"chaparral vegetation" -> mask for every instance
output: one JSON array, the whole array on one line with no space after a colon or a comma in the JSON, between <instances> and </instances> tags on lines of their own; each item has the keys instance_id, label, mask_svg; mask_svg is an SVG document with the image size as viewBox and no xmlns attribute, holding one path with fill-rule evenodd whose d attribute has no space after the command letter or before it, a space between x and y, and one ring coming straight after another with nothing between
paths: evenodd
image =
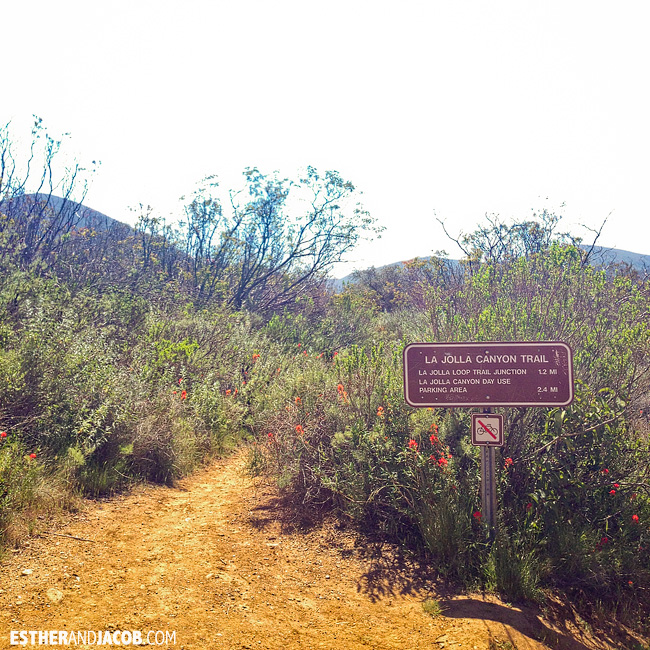
<instances>
[{"instance_id":1,"label":"chaparral vegetation","mask_svg":"<svg viewBox=\"0 0 650 650\"><path fill-rule=\"evenodd\" d=\"M207 459L243 442L250 446L250 470L272 475L295 508L330 511L428 556L440 574L460 585L497 591L512 599L542 600L550 589L639 623L650 609L650 480L648 407L650 403L650 284L647 276L629 267L599 265L592 250L558 229L559 216L545 211L508 226L495 217L459 241L467 255L458 263L441 256L358 273L354 281L335 292L327 273L374 223L358 202L356 188L337 173L310 169L292 181L246 169L242 190L222 196L215 178L206 179L186 202L184 221L170 225L143 206L136 228L96 220L81 208L84 169L68 168L59 180L52 174L60 146L37 121L25 165L7 126L0 131L0 545L5 547L38 526L38 516L58 507L74 507L74 496L108 494L142 480L171 483ZM497 454L498 509L496 539L491 543L481 511L479 450L470 444L470 409L413 409L403 395L402 350L416 341L565 341L574 352L575 401L564 408L499 408L505 419L505 445Z\"/></svg>"}]
</instances>

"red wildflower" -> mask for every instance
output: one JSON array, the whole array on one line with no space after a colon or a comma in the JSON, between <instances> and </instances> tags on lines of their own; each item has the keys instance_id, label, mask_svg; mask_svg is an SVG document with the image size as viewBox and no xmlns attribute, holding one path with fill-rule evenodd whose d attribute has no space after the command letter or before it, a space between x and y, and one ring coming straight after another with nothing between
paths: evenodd
<instances>
[{"instance_id":1,"label":"red wildflower","mask_svg":"<svg viewBox=\"0 0 650 650\"><path fill-rule=\"evenodd\" d=\"M255 361L260 358L260 354L257 353L252 355L252 360Z\"/></svg>"},{"instance_id":2,"label":"red wildflower","mask_svg":"<svg viewBox=\"0 0 650 650\"><path fill-rule=\"evenodd\" d=\"M408 446L409 448L417 451L418 445L418 444L415 440L411 439L410 441L409 439Z\"/></svg>"},{"instance_id":3,"label":"red wildflower","mask_svg":"<svg viewBox=\"0 0 650 650\"><path fill-rule=\"evenodd\" d=\"M185 390L184 389L181 393L181 400L185 400L187 397L187 391Z\"/></svg>"},{"instance_id":4,"label":"red wildflower","mask_svg":"<svg viewBox=\"0 0 650 650\"><path fill-rule=\"evenodd\" d=\"M609 493L610 495L614 495L616 494L616 490L612 489L612 491L611 489Z\"/></svg>"},{"instance_id":5,"label":"red wildflower","mask_svg":"<svg viewBox=\"0 0 650 650\"><path fill-rule=\"evenodd\" d=\"M299 343L298 342L297 347L301 347L301 343Z\"/></svg>"},{"instance_id":6,"label":"red wildflower","mask_svg":"<svg viewBox=\"0 0 650 650\"><path fill-rule=\"evenodd\" d=\"M512 458L509 457L505 459L504 463L505 467L509 467L513 465L513 461Z\"/></svg>"},{"instance_id":7,"label":"red wildflower","mask_svg":"<svg viewBox=\"0 0 650 650\"><path fill-rule=\"evenodd\" d=\"M271 432L270 432L266 435L268 435L268 440L271 441L273 440L274 436L275 435Z\"/></svg>"},{"instance_id":8,"label":"red wildflower","mask_svg":"<svg viewBox=\"0 0 650 650\"><path fill-rule=\"evenodd\" d=\"M479 511L477 511L473 513L473 516L476 520L480 522L481 521L482 513Z\"/></svg>"},{"instance_id":9,"label":"red wildflower","mask_svg":"<svg viewBox=\"0 0 650 650\"><path fill-rule=\"evenodd\" d=\"M183 379L181 378L183 377L179 378L178 382L179 384L180 385Z\"/></svg>"},{"instance_id":10,"label":"red wildflower","mask_svg":"<svg viewBox=\"0 0 650 650\"><path fill-rule=\"evenodd\" d=\"M432 444L439 442L439 440L435 433L430 436L430 440Z\"/></svg>"},{"instance_id":11,"label":"red wildflower","mask_svg":"<svg viewBox=\"0 0 650 650\"><path fill-rule=\"evenodd\" d=\"M4 438L7 437L7 433L5 431L1 431L3 432L0 432L0 438Z\"/></svg>"},{"instance_id":12,"label":"red wildflower","mask_svg":"<svg viewBox=\"0 0 650 650\"><path fill-rule=\"evenodd\" d=\"M176 395L177 393L176 389L175 391L174 389L173 394Z\"/></svg>"},{"instance_id":13,"label":"red wildflower","mask_svg":"<svg viewBox=\"0 0 650 650\"><path fill-rule=\"evenodd\" d=\"M298 395L295 399L295 403L296 405L300 405L301 403L301 399Z\"/></svg>"},{"instance_id":14,"label":"red wildflower","mask_svg":"<svg viewBox=\"0 0 650 650\"><path fill-rule=\"evenodd\" d=\"M225 393L227 396L231 394L231 389L227 389L225 392Z\"/></svg>"},{"instance_id":15,"label":"red wildflower","mask_svg":"<svg viewBox=\"0 0 650 650\"><path fill-rule=\"evenodd\" d=\"M603 468L602 471L603 474L608 474L609 472L610 471L606 468Z\"/></svg>"},{"instance_id":16,"label":"red wildflower","mask_svg":"<svg viewBox=\"0 0 650 650\"><path fill-rule=\"evenodd\" d=\"M295 429L299 436L304 434L304 430L302 426L303 425L297 425Z\"/></svg>"},{"instance_id":17,"label":"red wildflower","mask_svg":"<svg viewBox=\"0 0 650 650\"><path fill-rule=\"evenodd\" d=\"M628 585L633 586L633 584L634 584L632 580L629 580L628 583Z\"/></svg>"},{"instance_id":18,"label":"red wildflower","mask_svg":"<svg viewBox=\"0 0 650 650\"><path fill-rule=\"evenodd\" d=\"M621 486L617 483L614 483L613 486L614 488L618 488Z\"/></svg>"},{"instance_id":19,"label":"red wildflower","mask_svg":"<svg viewBox=\"0 0 650 650\"><path fill-rule=\"evenodd\" d=\"M36 458L36 454L35 453L31 453L29 456L30 459L34 459Z\"/></svg>"},{"instance_id":20,"label":"red wildflower","mask_svg":"<svg viewBox=\"0 0 650 650\"><path fill-rule=\"evenodd\" d=\"M528 510L532 509L533 506L532 503L528 503L526 506L527 511Z\"/></svg>"},{"instance_id":21,"label":"red wildflower","mask_svg":"<svg viewBox=\"0 0 650 650\"><path fill-rule=\"evenodd\" d=\"M446 466L448 465L448 461L446 458L442 457L438 460L438 463L441 468Z\"/></svg>"},{"instance_id":22,"label":"red wildflower","mask_svg":"<svg viewBox=\"0 0 650 650\"><path fill-rule=\"evenodd\" d=\"M607 537L602 537L600 543L604 545L605 544L607 544L609 540L608 539Z\"/></svg>"},{"instance_id":23,"label":"red wildflower","mask_svg":"<svg viewBox=\"0 0 650 650\"><path fill-rule=\"evenodd\" d=\"M633 514L635 515L632 515L632 520L635 524L636 523L639 521L639 518L637 514Z\"/></svg>"},{"instance_id":24,"label":"red wildflower","mask_svg":"<svg viewBox=\"0 0 650 650\"><path fill-rule=\"evenodd\" d=\"M341 394L344 392L344 387L342 383L339 383L337 386L337 391L340 395Z\"/></svg>"}]
</instances>

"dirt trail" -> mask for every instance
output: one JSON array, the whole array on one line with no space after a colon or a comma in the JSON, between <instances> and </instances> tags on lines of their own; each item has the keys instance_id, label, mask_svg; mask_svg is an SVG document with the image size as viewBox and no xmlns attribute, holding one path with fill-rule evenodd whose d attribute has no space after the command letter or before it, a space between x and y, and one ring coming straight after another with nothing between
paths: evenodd
<instances>
[{"instance_id":1,"label":"dirt trail","mask_svg":"<svg viewBox=\"0 0 650 650\"><path fill-rule=\"evenodd\" d=\"M82 513L56 532L92 542L51 535L38 537L0 563L0 647L9 647L9 630L175 630L176 649L251 648L333 648L350 649L477 648L511 648L537 650L549 647L577 650L601 646L543 622L530 610L522 611L494 599L437 597L424 568L403 561L391 548L374 546L326 521L306 532L282 522L282 511L272 486L256 483L245 475L245 451L195 474L175 488L148 486L109 501L89 503ZM438 598L446 611L434 619L421 606L428 597Z\"/></svg>"}]
</instances>

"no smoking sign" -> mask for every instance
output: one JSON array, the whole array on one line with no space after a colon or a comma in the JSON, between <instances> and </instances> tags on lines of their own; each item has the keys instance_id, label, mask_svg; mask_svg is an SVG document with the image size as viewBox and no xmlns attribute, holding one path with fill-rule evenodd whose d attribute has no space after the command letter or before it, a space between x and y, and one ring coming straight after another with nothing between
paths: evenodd
<instances>
[{"instance_id":1,"label":"no smoking sign","mask_svg":"<svg viewBox=\"0 0 650 650\"><path fill-rule=\"evenodd\" d=\"M503 429L503 416L491 414L472 414L472 444L480 446L503 446L504 442Z\"/></svg>"}]
</instances>

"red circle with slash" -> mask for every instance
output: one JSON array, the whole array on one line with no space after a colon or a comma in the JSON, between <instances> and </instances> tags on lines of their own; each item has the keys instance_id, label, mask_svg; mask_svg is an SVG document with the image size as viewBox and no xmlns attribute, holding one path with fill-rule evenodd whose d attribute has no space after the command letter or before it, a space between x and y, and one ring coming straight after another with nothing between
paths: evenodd
<instances>
[{"instance_id":1,"label":"red circle with slash","mask_svg":"<svg viewBox=\"0 0 650 650\"><path fill-rule=\"evenodd\" d=\"M482 445L491 446L503 446L504 442L503 429L503 416L492 414L472 414L472 444L480 446Z\"/></svg>"}]
</instances>

